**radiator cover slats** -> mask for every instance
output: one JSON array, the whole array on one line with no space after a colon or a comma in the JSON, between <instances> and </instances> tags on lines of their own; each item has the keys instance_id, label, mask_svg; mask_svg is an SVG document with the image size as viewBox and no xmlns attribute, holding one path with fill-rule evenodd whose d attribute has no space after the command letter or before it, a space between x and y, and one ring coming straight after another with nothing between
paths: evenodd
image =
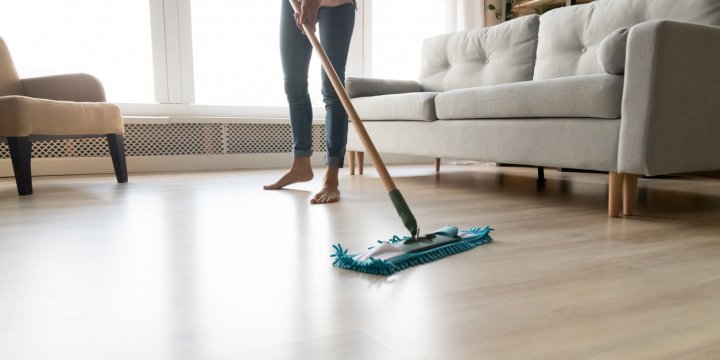
<instances>
[{"instance_id":1,"label":"radiator cover slats","mask_svg":"<svg viewBox=\"0 0 720 360\"><path fill-rule=\"evenodd\" d=\"M126 156L162 156L185 155L242 154L275 153L292 152L291 128L289 124L267 123L174 123L170 124L125 124L125 140ZM32 145L32 158L41 158L110 157L105 137L35 141ZM324 137L324 126L320 124L313 124L313 152L324 152L326 148ZM0 146L0 158L6 159L10 157L8 146L3 142Z\"/></svg>"}]
</instances>

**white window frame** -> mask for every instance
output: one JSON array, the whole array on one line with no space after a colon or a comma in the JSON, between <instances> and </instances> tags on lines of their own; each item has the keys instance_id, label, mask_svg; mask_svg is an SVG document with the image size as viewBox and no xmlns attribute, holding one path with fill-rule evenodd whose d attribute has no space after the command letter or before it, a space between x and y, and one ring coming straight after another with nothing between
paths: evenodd
<instances>
[{"instance_id":1,"label":"white window frame","mask_svg":"<svg viewBox=\"0 0 720 360\"><path fill-rule=\"evenodd\" d=\"M268 118L274 119L289 117L287 106L255 106L201 105L195 104L193 64L191 0L149 0L153 51L155 94L156 104L126 103L119 104L125 115L132 116L178 116L211 117ZM372 31L372 12L374 0L359 0L355 25L346 72L348 76L372 76L372 50L373 46ZM454 31L457 23L459 0L446 0L447 12L447 31ZM323 118L325 108L319 107L313 110L317 118Z\"/></svg>"},{"instance_id":2,"label":"white window frame","mask_svg":"<svg viewBox=\"0 0 720 360\"><path fill-rule=\"evenodd\" d=\"M287 106L261 106L201 105L195 104L193 62L192 33L191 0L149 0L153 51L153 62L156 103L119 103L125 116L171 116L264 118L273 119L289 117ZM368 49L364 28L368 23L365 16L365 3L371 3L372 0L358 1L355 26L346 73L353 76L366 76L370 73L365 64L364 50ZM313 110L317 118L323 118L325 108L319 107Z\"/></svg>"},{"instance_id":3,"label":"white window frame","mask_svg":"<svg viewBox=\"0 0 720 360\"><path fill-rule=\"evenodd\" d=\"M192 32L190 6L190 0L150 0L150 11L154 64L155 88L155 100L162 104L192 104L194 100L194 85L192 43Z\"/></svg>"}]
</instances>

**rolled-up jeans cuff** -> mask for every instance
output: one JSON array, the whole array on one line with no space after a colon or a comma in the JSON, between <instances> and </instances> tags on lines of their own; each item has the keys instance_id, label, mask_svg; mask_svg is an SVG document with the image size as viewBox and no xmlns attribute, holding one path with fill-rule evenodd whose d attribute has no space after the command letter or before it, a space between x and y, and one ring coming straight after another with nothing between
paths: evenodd
<instances>
[{"instance_id":1,"label":"rolled-up jeans cuff","mask_svg":"<svg viewBox=\"0 0 720 360\"><path fill-rule=\"evenodd\" d=\"M313 153L311 149L304 150L300 150L294 149L293 152L294 157L311 157Z\"/></svg>"},{"instance_id":2,"label":"rolled-up jeans cuff","mask_svg":"<svg viewBox=\"0 0 720 360\"><path fill-rule=\"evenodd\" d=\"M328 166L336 166L340 168L343 168L344 162L344 157L329 156L325 156L325 164Z\"/></svg>"}]
</instances>

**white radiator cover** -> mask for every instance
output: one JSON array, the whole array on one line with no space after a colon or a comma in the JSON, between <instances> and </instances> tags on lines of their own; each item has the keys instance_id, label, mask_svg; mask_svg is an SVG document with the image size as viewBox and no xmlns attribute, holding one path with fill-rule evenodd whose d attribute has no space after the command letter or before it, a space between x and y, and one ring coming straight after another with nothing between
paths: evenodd
<instances>
[{"instance_id":1,"label":"white radiator cover","mask_svg":"<svg viewBox=\"0 0 720 360\"><path fill-rule=\"evenodd\" d=\"M140 156L206 155L229 154L290 153L292 148L290 124L268 123L212 123L208 122L198 123L180 122L182 123L146 123L125 125L125 148L127 157ZM34 141L32 145L32 158L43 158L110 157L107 141L104 137ZM313 151L318 152L325 151L323 124L313 124ZM10 158L7 144L0 144L0 158Z\"/></svg>"},{"instance_id":2,"label":"white radiator cover","mask_svg":"<svg viewBox=\"0 0 720 360\"><path fill-rule=\"evenodd\" d=\"M287 119L211 118L192 117L188 118L160 117L127 117L125 121L125 150L129 172L246 169L251 168L280 168L289 166L292 159L292 144L290 124ZM56 175L110 173L114 171L105 137L35 141L32 145L32 175ZM324 137L324 124L320 121L313 123L313 165L322 165L326 147ZM7 143L0 143L0 177L14 176ZM391 160L402 162L417 162L418 158L390 156Z\"/></svg>"}]
</instances>

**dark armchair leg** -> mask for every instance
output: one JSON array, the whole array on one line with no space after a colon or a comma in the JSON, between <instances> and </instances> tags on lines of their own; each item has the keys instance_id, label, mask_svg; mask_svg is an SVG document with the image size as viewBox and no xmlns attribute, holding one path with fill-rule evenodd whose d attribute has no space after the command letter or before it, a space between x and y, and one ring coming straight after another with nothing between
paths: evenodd
<instances>
[{"instance_id":1,"label":"dark armchair leg","mask_svg":"<svg viewBox=\"0 0 720 360\"><path fill-rule=\"evenodd\" d=\"M126 162L125 152L124 145L124 140L123 136L115 134L107 134L106 136L108 141L114 169L118 183L124 183L128 181Z\"/></svg>"},{"instance_id":2,"label":"dark armchair leg","mask_svg":"<svg viewBox=\"0 0 720 360\"><path fill-rule=\"evenodd\" d=\"M7 140L9 148L19 196L33 194L32 184L31 165L31 142L29 137L7 137Z\"/></svg>"}]
</instances>

